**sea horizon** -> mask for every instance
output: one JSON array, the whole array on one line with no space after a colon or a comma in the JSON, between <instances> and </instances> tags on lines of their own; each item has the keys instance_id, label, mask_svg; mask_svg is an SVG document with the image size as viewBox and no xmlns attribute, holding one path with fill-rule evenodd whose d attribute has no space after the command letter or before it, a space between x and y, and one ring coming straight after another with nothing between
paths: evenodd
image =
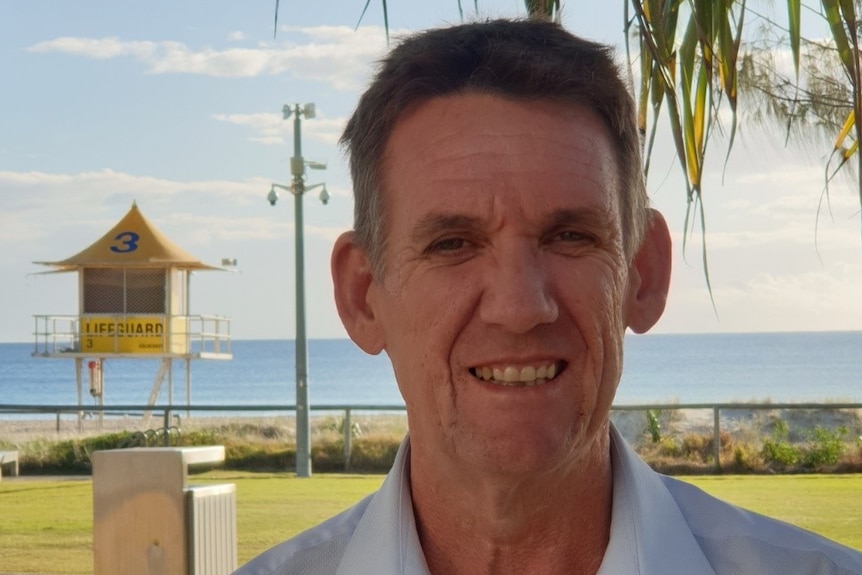
<instances>
[{"instance_id":1,"label":"sea horizon","mask_svg":"<svg viewBox=\"0 0 862 575\"><path fill-rule=\"evenodd\" d=\"M616 394L615 405L754 402L791 403L862 403L862 331L822 331L818 332L766 332L731 334L654 334L626 336L623 375ZM162 383L155 405L293 405L295 401L294 341L290 339L237 339L232 341L233 360L192 360L189 398L186 394L184 362L175 360L172 381ZM308 376L310 405L403 405L387 355L367 356L347 338L315 338L308 341ZM0 405L78 405L73 360L32 357L33 343L0 343ZM106 359L104 371L104 405L146 405L152 392L159 363L156 359ZM84 373L82 409L99 403L91 394Z\"/></svg>"}]
</instances>

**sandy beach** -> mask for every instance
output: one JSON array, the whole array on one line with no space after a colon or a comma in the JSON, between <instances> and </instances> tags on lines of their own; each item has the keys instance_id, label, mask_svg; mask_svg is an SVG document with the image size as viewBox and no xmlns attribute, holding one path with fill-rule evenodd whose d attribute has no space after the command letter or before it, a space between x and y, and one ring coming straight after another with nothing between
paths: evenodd
<instances>
[{"instance_id":1,"label":"sandy beach","mask_svg":"<svg viewBox=\"0 0 862 575\"><path fill-rule=\"evenodd\" d=\"M738 439L753 440L771 435L775 422L782 420L787 423L793 441L803 440L816 426L831 431L842 427L846 429L850 438L862 437L862 409L725 409L720 412L720 430ZM121 431L142 432L163 427L163 420L158 414L147 420L139 416L105 416L101 422L97 416L87 416L79 422L75 414L65 414L59 419L3 419L0 415L0 441L17 446L38 439L53 440L89 436ZM230 426L251 426L270 429L272 434L290 441L295 435L295 421L292 413L281 416L246 416L238 417L179 416L172 423L184 432ZM680 437L691 434L712 435L714 427L714 414L712 409L679 409L669 407L655 412L663 436ZM406 415L397 413L351 415L351 426L362 435L382 433L399 434L407 431ZM639 411L613 411L611 418L617 428L629 442L636 444L648 435L646 412ZM343 414L311 416L312 437L332 433L340 424Z\"/></svg>"},{"instance_id":2,"label":"sandy beach","mask_svg":"<svg viewBox=\"0 0 862 575\"><path fill-rule=\"evenodd\" d=\"M737 408L720 410L719 426L722 433L728 434L735 439L755 442L772 434L776 422L781 421L787 423L792 441L802 441L817 427L832 431L844 427L850 437L859 437L862 433L862 409L825 409L783 408ZM662 435L676 437L691 435L712 435L714 431L714 411L710 409L674 409L670 406L657 412ZM611 416L617 428L628 441L635 445L642 439L647 431L646 414L642 411L614 411Z\"/></svg>"},{"instance_id":3,"label":"sandy beach","mask_svg":"<svg viewBox=\"0 0 862 575\"><path fill-rule=\"evenodd\" d=\"M80 420L73 414L65 414L59 419L4 419L0 414L0 442L15 445L21 445L31 441L46 440L52 441L92 436L123 431L142 432L161 429L163 425L163 417L155 415L148 420L140 416L106 416L100 421L97 415L86 417ZM295 418L291 413L283 416L250 416L212 417L208 416L176 417L171 424L185 433L200 430L247 426L262 429L264 434L290 441L295 437ZM406 415L387 413L377 414L355 414L351 416L351 426L366 435L379 433L402 434L407 430ZM332 435L342 419L342 415L313 415L310 419L313 439L320 435Z\"/></svg>"}]
</instances>

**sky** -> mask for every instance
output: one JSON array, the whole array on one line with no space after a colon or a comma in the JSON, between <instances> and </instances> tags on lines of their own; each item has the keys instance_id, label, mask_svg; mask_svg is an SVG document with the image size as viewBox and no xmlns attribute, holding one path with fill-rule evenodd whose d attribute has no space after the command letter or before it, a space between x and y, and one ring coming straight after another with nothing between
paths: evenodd
<instances>
[{"instance_id":1,"label":"sky","mask_svg":"<svg viewBox=\"0 0 862 575\"><path fill-rule=\"evenodd\" d=\"M293 154L293 122L282 120L282 105L315 102L317 117L302 121L303 158L327 164L327 170L308 172L307 184L324 183L332 199L324 206L313 191L304 198L308 335L312 338L346 338L334 307L328 257L335 237L352 226L351 185L337 138L387 45L380 2L371 1L358 28L365 0L337 0L321 3L281 0L277 35L273 34L274 1L156 0L141 4L96 0L84 3L0 0L0 243L0 342L33 342L34 316L78 314L77 274L40 274L49 269L33 262L62 260L85 248L109 230L136 202L142 213L178 245L209 264L235 257L236 271L195 273L191 283L191 313L228 316L234 339L294 338L294 218L292 196L271 207L265 199L272 183L289 184L289 159ZM694 232L684 250L685 187L663 131L648 186L654 205L665 214L674 235L674 269L667 311L653 332L672 333L856 330L862 328L862 241L858 198L851 181L840 181L830 189L831 215L819 214L825 151L785 148L743 119L737 143L725 167L723 142L713 142L704 182L711 298L701 259L702 236ZM564 4L563 23L572 32L617 46L623 59L622 2L569 1ZM459 21L458 0L429 2L389 0L389 25L394 35ZM523 15L520 0L479 0L480 17ZM466 19L474 16L473 2L463 1Z\"/></svg>"}]
</instances>

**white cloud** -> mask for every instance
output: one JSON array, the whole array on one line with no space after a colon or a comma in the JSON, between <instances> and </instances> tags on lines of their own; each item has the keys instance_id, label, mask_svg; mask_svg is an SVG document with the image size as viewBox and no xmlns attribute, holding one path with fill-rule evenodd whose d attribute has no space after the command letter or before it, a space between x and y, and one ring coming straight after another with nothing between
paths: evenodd
<instances>
[{"instance_id":1,"label":"white cloud","mask_svg":"<svg viewBox=\"0 0 862 575\"><path fill-rule=\"evenodd\" d=\"M858 287L862 282L862 263L845 261L832 264L808 266L797 272L773 270L775 262L765 259L758 259L754 262L767 271L747 273L725 268L711 274L716 311L713 310L706 284L699 269L675 270L667 310L657 330L665 332L713 332L858 330L862 316L862 303L858 296Z\"/></svg>"},{"instance_id":2,"label":"white cloud","mask_svg":"<svg viewBox=\"0 0 862 575\"><path fill-rule=\"evenodd\" d=\"M191 230L186 234L196 245L208 245L222 243L231 243L242 240L275 240L294 237L293 221L289 219L256 216L250 217L238 217L212 216L184 213L169 216L167 224L179 229ZM317 237L333 242L344 229L339 228L307 225L303 228L305 238Z\"/></svg>"},{"instance_id":3,"label":"white cloud","mask_svg":"<svg viewBox=\"0 0 862 575\"><path fill-rule=\"evenodd\" d=\"M280 115L269 113L252 113L250 114L217 114L212 117L218 121L223 122L250 129L253 135L249 137L250 140L265 144L274 145L282 145L285 141L285 134L284 123Z\"/></svg>"},{"instance_id":4,"label":"white cloud","mask_svg":"<svg viewBox=\"0 0 862 575\"><path fill-rule=\"evenodd\" d=\"M250 49L234 48L223 50L217 50L208 48L196 51L179 42L163 42L156 57L146 59L150 72L157 74L171 73L176 74L190 74L220 77L251 77L274 72L273 61L277 59L277 53Z\"/></svg>"},{"instance_id":5,"label":"white cloud","mask_svg":"<svg viewBox=\"0 0 862 575\"><path fill-rule=\"evenodd\" d=\"M49 205L55 206L59 203L71 206L82 206L91 200L104 199L106 195L121 193L125 195L134 196L140 194L156 198L169 198L187 194L228 196L241 199L259 198L261 185L268 185L263 179L255 178L240 182L234 181L194 181L184 182L131 174L106 169L73 174L63 174L39 172L18 172L0 171L0 186L4 191L4 205L18 203L41 207Z\"/></svg>"},{"instance_id":6,"label":"white cloud","mask_svg":"<svg viewBox=\"0 0 862 575\"><path fill-rule=\"evenodd\" d=\"M37 53L59 53L98 59L131 57L145 65L148 72L156 74L191 74L218 77L251 77L263 75L276 75L288 73L302 79L323 82L338 90L357 90L363 86L367 77L370 62L381 55L386 48L385 35L380 27L362 27L355 31L347 26L324 26L303 28L286 28L289 32L303 36L303 44L285 40L279 43L264 43L255 48L192 48L181 42L122 41L115 37L99 38L63 37L33 45L27 50ZM233 32L229 40L236 41L241 33Z\"/></svg>"},{"instance_id":7,"label":"white cloud","mask_svg":"<svg viewBox=\"0 0 862 575\"><path fill-rule=\"evenodd\" d=\"M338 141L347 123L347 118L327 118L323 117L314 119L307 123L303 123L303 135L333 146L337 145Z\"/></svg>"},{"instance_id":8,"label":"white cloud","mask_svg":"<svg viewBox=\"0 0 862 575\"><path fill-rule=\"evenodd\" d=\"M780 274L762 273L755 276L738 289L723 290L715 296L722 301L722 307L729 320L738 325L769 323L785 330L858 329L862 316L862 304L858 296L858 287L862 282L862 265L841 262L820 269L798 274ZM759 312L752 318L744 318L739 312L746 309L755 309Z\"/></svg>"},{"instance_id":9,"label":"white cloud","mask_svg":"<svg viewBox=\"0 0 862 575\"><path fill-rule=\"evenodd\" d=\"M292 138L293 123L284 120L280 114L264 113L253 113L249 114L218 114L214 116L216 120L251 129L250 140L267 145L281 145ZM318 117L303 122L303 136L331 145L336 145L346 123L346 118L332 118Z\"/></svg>"},{"instance_id":10,"label":"white cloud","mask_svg":"<svg viewBox=\"0 0 862 575\"><path fill-rule=\"evenodd\" d=\"M183 182L106 170L73 174L55 174L39 172L0 172L0 198L3 208L0 212L0 241L32 243L42 238L61 237L67 234L88 234L87 230L107 230L136 201L145 215L159 222L158 228L171 230L196 245L206 245L223 240L249 240L289 238L293 236L293 218L260 216L260 211L265 209L265 193L271 182L260 178L237 181L209 180ZM332 241L344 228L306 225L305 235ZM349 197L349 191L336 187L331 192L332 196ZM223 215L224 209L214 210L210 206L230 206L229 215ZM96 237L80 240L82 246ZM54 251L59 247L52 241Z\"/></svg>"},{"instance_id":11,"label":"white cloud","mask_svg":"<svg viewBox=\"0 0 862 575\"><path fill-rule=\"evenodd\" d=\"M817 230L812 217L809 221L796 225L777 226L765 225L759 228L734 231L707 230L706 239L709 261L718 261L718 258L742 258L741 261L749 261L753 258L760 257L777 258L779 253L789 257L821 257L824 261L845 260L857 257L862 242L859 231L859 221L828 223L822 222ZM692 265L699 265L702 253L702 237L699 231L688 238L684 258ZM682 255L682 232L671 232L675 249Z\"/></svg>"},{"instance_id":12,"label":"white cloud","mask_svg":"<svg viewBox=\"0 0 862 575\"><path fill-rule=\"evenodd\" d=\"M108 59L126 56L131 56L141 60L151 59L158 52L158 43L146 41L122 41L115 37L97 38L61 37L54 40L41 42L28 48L28 51L36 53L45 53L56 52L99 59Z\"/></svg>"},{"instance_id":13,"label":"white cloud","mask_svg":"<svg viewBox=\"0 0 862 575\"><path fill-rule=\"evenodd\" d=\"M856 246L860 245L860 200L854 186L842 181L835 181L831 187L828 200L821 196L823 185L823 169L815 163L801 161L794 150L767 150L769 142L760 141L760 148L737 161L726 181L722 182L720 170L707 172L704 197L709 252L743 247L781 245L796 249L818 245L822 247ZM657 199L658 203L676 229L675 242L681 245L684 205L680 198L664 196ZM700 227L699 214L693 212L694 231L689 240L691 247L700 250Z\"/></svg>"},{"instance_id":14,"label":"white cloud","mask_svg":"<svg viewBox=\"0 0 862 575\"><path fill-rule=\"evenodd\" d=\"M245 38L245 34L243 32L239 31L233 31L228 34L227 39L230 41L240 41L244 39Z\"/></svg>"}]
</instances>

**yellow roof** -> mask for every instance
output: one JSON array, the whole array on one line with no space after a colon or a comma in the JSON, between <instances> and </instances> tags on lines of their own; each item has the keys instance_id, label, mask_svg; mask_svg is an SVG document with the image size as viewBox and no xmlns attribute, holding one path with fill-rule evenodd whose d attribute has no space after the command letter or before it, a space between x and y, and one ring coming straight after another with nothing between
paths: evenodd
<instances>
[{"instance_id":1,"label":"yellow roof","mask_svg":"<svg viewBox=\"0 0 862 575\"><path fill-rule=\"evenodd\" d=\"M39 264L58 267L60 271L69 271L86 267L156 267L194 269L221 269L202 262L172 242L146 218L140 212L134 201L131 209L114 227L98 240L82 251L64 260L52 262L33 262Z\"/></svg>"}]
</instances>

